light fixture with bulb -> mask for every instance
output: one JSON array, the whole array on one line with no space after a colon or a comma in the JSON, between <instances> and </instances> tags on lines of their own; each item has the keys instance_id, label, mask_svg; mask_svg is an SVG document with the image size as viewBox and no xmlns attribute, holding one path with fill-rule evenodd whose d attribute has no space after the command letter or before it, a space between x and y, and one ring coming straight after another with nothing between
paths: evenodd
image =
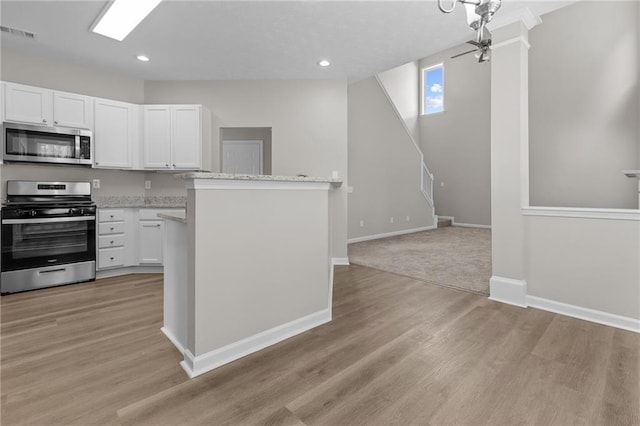
<instances>
[{"instance_id":1,"label":"light fixture with bulb","mask_svg":"<svg viewBox=\"0 0 640 426\"><path fill-rule=\"evenodd\" d=\"M138 54L137 59L143 62L148 62L150 60L149 57L148 57L144 55L139 55Z\"/></svg>"},{"instance_id":2,"label":"light fixture with bulb","mask_svg":"<svg viewBox=\"0 0 640 426\"><path fill-rule=\"evenodd\" d=\"M318 65L321 67L327 67L331 65L330 61L323 59L318 62Z\"/></svg>"}]
</instances>

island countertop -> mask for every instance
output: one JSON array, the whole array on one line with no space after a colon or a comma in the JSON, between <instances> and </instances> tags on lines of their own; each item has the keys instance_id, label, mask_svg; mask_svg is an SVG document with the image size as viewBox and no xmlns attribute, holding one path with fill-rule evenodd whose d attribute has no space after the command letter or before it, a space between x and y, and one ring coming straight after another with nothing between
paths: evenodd
<instances>
[{"instance_id":1,"label":"island countertop","mask_svg":"<svg viewBox=\"0 0 640 426\"><path fill-rule=\"evenodd\" d=\"M338 187L342 185L342 180L338 178L317 177L303 176L289 176L267 175L228 174L224 173L196 172L190 172L175 175L176 178L187 180L192 179L228 180L259 181L290 182L312 182L329 183L334 186Z\"/></svg>"},{"instance_id":2,"label":"island countertop","mask_svg":"<svg viewBox=\"0 0 640 426\"><path fill-rule=\"evenodd\" d=\"M183 212L179 213L175 212L177 213L159 213L157 216L160 218L173 221L180 223L186 224L187 223L186 218L186 214Z\"/></svg>"}]
</instances>

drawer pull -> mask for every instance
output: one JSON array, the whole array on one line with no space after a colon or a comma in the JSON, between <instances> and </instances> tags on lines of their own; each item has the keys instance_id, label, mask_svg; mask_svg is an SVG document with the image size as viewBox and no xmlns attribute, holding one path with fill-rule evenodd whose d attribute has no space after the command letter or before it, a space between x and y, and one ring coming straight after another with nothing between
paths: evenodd
<instances>
[{"instance_id":1,"label":"drawer pull","mask_svg":"<svg viewBox=\"0 0 640 426\"><path fill-rule=\"evenodd\" d=\"M114 241L112 240L111 239L110 244L114 244Z\"/></svg>"},{"instance_id":2,"label":"drawer pull","mask_svg":"<svg viewBox=\"0 0 640 426\"><path fill-rule=\"evenodd\" d=\"M110 227L110 230L113 231L114 229L114 227Z\"/></svg>"},{"instance_id":3,"label":"drawer pull","mask_svg":"<svg viewBox=\"0 0 640 426\"><path fill-rule=\"evenodd\" d=\"M113 262L114 258L115 257L110 257L110 261L111 259Z\"/></svg>"}]
</instances>

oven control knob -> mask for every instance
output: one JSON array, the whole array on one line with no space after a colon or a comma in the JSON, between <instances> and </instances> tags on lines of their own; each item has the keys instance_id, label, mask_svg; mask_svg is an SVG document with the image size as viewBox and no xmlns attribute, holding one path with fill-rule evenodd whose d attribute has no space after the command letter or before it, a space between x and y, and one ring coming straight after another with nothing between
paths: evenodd
<instances>
[{"instance_id":1,"label":"oven control knob","mask_svg":"<svg viewBox=\"0 0 640 426\"><path fill-rule=\"evenodd\" d=\"M35 210L30 210L28 213L29 216L34 217L37 215L37 211Z\"/></svg>"}]
</instances>

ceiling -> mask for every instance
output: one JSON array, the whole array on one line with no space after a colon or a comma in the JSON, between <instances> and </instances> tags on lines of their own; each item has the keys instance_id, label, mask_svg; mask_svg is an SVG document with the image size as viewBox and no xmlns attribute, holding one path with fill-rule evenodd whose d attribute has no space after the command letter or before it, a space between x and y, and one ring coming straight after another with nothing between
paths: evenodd
<instances>
[{"instance_id":1,"label":"ceiling","mask_svg":"<svg viewBox=\"0 0 640 426\"><path fill-rule=\"evenodd\" d=\"M0 22L5 26L35 33L35 41L2 32L1 47L111 71L146 80L346 79L355 81L457 45L473 37L473 33L467 26L463 8L459 5L451 16L442 14L434 1L374 1L220 1L164 0L124 41L120 42L92 33L90 27L108 2L103 0L48 1L2 0L0 4ZM497 15L507 15L527 6L539 15L563 6L572 1L527 1L505 0ZM321 59L329 59L333 65L324 69L316 64ZM144 64L135 58L140 54L148 55L152 60Z\"/></svg>"}]
</instances>

